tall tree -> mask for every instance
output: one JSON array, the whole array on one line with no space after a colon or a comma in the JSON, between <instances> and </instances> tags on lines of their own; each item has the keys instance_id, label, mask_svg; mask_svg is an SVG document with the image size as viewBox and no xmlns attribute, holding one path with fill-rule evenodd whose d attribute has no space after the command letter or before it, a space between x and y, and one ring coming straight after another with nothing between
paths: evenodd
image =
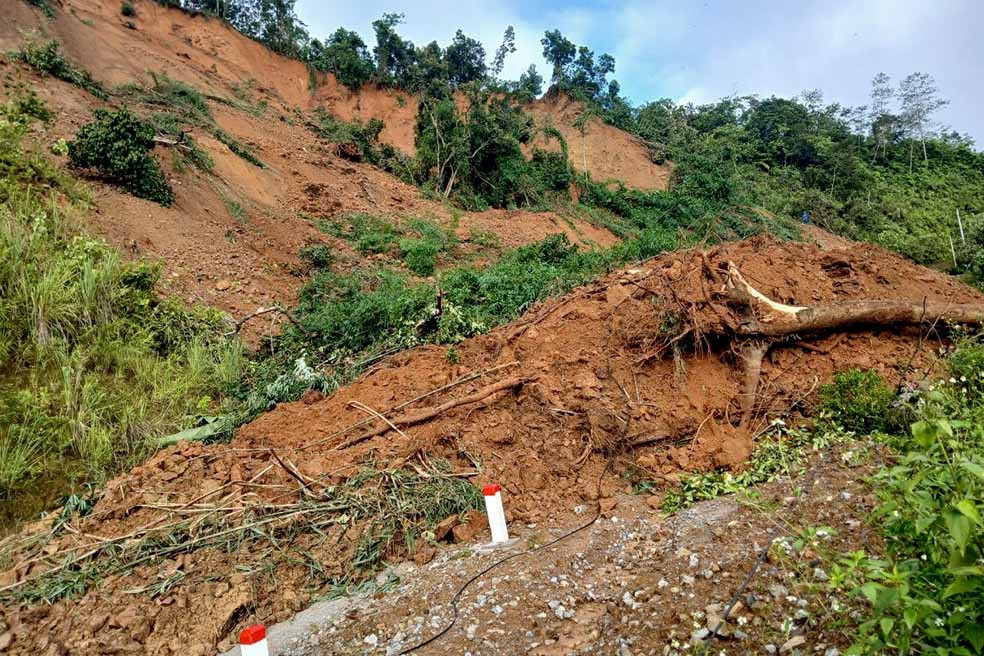
<instances>
[{"instance_id":1,"label":"tall tree","mask_svg":"<svg viewBox=\"0 0 984 656\"><path fill-rule=\"evenodd\" d=\"M380 19L373 21L372 25L376 38L376 45L373 50L376 61L376 76L381 84L393 86L409 86L412 80L412 76L416 61L416 51L412 42L403 39L396 31L396 27L403 23L404 15L399 13L384 13Z\"/></svg>"},{"instance_id":2,"label":"tall tree","mask_svg":"<svg viewBox=\"0 0 984 656\"><path fill-rule=\"evenodd\" d=\"M870 113L870 123L872 127L875 146L872 163L877 157L880 148L884 154L887 147L888 139L891 132L891 126L893 122L886 119L889 115L890 104L894 96L894 92L890 77L881 71L872 79Z\"/></svg>"},{"instance_id":3,"label":"tall tree","mask_svg":"<svg viewBox=\"0 0 984 656\"><path fill-rule=\"evenodd\" d=\"M340 27L322 44L317 38L311 42L309 53L309 62L320 70L332 72L340 82L351 89L356 89L368 82L372 75L374 68L370 52L358 33Z\"/></svg>"},{"instance_id":4,"label":"tall tree","mask_svg":"<svg viewBox=\"0 0 984 656\"><path fill-rule=\"evenodd\" d=\"M497 49L494 57L491 72L492 79L497 79L501 74L504 66L505 60L508 55L516 52L515 41L515 34L513 26L509 25L505 30L501 44Z\"/></svg>"},{"instance_id":5,"label":"tall tree","mask_svg":"<svg viewBox=\"0 0 984 656\"><path fill-rule=\"evenodd\" d=\"M574 61L577 51L575 44L562 35L559 30L546 31L541 41L543 48L543 57L552 66L551 85L559 85L568 79L570 67Z\"/></svg>"},{"instance_id":6,"label":"tall tree","mask_svg":"<svg viewBox=\"0 0 984 656\"><path fill-rule=\"evenodd\" d=\"M928 161L925 142L928 129L933 116L939 109L947 105L949 101L940 98L938 89L933 78L925 73L917 72L909 75L903 79L899 86L899 95L901 103L901 123L907 137L910 141L910 172L912 168L912 161L913 141L918 138L922 145L924 161Z\"/></svg>"},{"instance_id":7,"label":"tall tree","mask_svg":"<svg viewBox=\"0 0 984 656\"><path fill-rule=\"evenodd\" d=\"M485 50L480 42L467 36L459 29L456 33L450 45L446 48L444 56L448 71L448 77L452 85L459 86L474 81L483 79L486 75Z\"/></svg>"}]
</instances>

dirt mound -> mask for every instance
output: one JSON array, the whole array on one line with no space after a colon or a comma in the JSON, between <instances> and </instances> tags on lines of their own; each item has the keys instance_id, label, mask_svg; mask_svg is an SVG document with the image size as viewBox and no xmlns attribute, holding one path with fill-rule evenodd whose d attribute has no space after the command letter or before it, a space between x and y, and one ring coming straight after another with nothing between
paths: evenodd
<instances>
[{"instance_id":1,"label":"dirt mound","mask_svg":"<svg viewBox=\"0 0 984 656\"><path fill-rule=\"evenodd\" d=\"M359 471L415 472L426 481L461 475L476 483L499 481L507 494L511 521L541 521L569 514L575 505L629 490L633 476L672 483L681 472L710 467L738 467L753 447L755 431L777 413L795 413L836 370L873 367L894 383L908 362L925 371L933 365L935 349L916 349L918 328L860 328L777 345L763 363L754 423L744 422L739 356L716 337L739 316L717 298L714 274L733 262L756 288L776 301L806 305L873 298L947 303L980 303L984 297L951 279L869 245L832 253L815 246L758 238L710 250L673 253L609 277L531 310L521 321L459 344L452 360L444 347L425 346L393 356L329 398L310 393L299 402L282 405L241 429L229 445L182 444L166 449L141 466L109 483L91 515L29 528L8 545L10 568L0 575L0 594L44 590L101 563L109 569L77 602L6 604L2 616L14 635L14 653L38 653L52 645L64 645L74 653L104 653L109 647L156 653L209 653L250 620L281 620L305 605L311 594L351 573L346 564L357 557L368 524L340 514L335 495Z\"/></svg>"},{"instance_id":2,"label":"dirt mound","mask_svg":"<svg viewBox=\"0 0 984 656\"><path fill-rule=\"evenodd\" d=\"M636 137L605 123L595 116L582 120L586 107L564 95L549 95L529 105L527 109L535 118L538 126L542 128L556 128L568 143L570 162L576 170L588 172L596 182L619 181L629 187L642 190L666 190L672 171L669 164L657 164L653 162L645 145ZM549 151L560 152L560 146L557 140L539 136L532 145Z\"/></svg>"}]
</instances>

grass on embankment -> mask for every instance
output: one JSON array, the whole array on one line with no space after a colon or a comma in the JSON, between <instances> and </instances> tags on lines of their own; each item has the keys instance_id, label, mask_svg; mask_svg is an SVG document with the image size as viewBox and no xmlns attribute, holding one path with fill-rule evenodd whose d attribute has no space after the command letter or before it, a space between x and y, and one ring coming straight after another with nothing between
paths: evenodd
<instances>
[{"instance_id":1,"label":"grass on embankment","mask_svg":"<svg viewBox=\"0 0 984 656\"><path fill-rule=\"evenodd\" d=\"M177 302L159 298L154 290L160 268L147 262L129 262L104 242L82 234L77 218L86 210L86 190L25 144L29 123L45 113L36 111L39 101L17 98L0 107L0 360L0 521L4 525L34 513L85 482L98 482L142 459L153 447L156 438L195 423L200 416L214 413L223 388L238 378L241 362L240 345L221 337L221 317L216 311L189 309Z\"/></svg>"}]
</instances>

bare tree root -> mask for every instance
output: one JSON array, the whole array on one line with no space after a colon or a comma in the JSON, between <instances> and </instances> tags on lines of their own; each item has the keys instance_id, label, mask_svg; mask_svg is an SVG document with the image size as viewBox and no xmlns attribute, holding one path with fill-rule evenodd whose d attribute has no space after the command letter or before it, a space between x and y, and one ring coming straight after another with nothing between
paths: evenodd
<instances>
[{"instance_id":1,"label":"bare tree root","mask_svg":"<svg viewBox=\"0 0 984 656\"><path fill-rule=\"evenodd\" d=\"M746 343L737 351L744 364L744 383L741 401L741 411L740 428L747 429L753 416L761 375L761 370L763 358L771 347L772 343L768 341L754 340Z\"/></svg>"}]
</instances>

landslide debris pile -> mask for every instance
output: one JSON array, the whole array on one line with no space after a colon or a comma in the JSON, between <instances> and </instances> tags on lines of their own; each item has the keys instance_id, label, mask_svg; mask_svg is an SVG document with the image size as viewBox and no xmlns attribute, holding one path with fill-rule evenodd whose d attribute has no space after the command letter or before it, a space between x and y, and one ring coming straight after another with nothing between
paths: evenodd
<instances>
[{"instance_id":1,"label":"landslide debris pile","mask_svg":"<svg viewBox=\"0 0 984 656\"><path fill-rule=\"evenodd\" d=\"M734 294L734 273L774 302L807 307L873 299L921 303L930 308L982 307L984 296L948 278L875 247L855 243L849 251L757 238L712 249L677 252L613 273L594 284L534 308L518 321L449 349L426 345L389 358L328 399L312 392L296 403L282 405L241 429L230 445L177 444L108 484L91 506L83 501L2 541L1 614L14 653L107 653L204 654L231 644L231 636L249 621L281 621L320 594L365 577L382 558L411 555L423 562L434 552L421 534L447 517L478 506L473 484L496 480L505 490L511 521L541 521L570 512L576 505L630 490L629 475L670 485L681 472L705 468L738 468L753 448L755 433L777 413L799 412L836 370L873 367L894 382L907 365L924 372L933 365L935 347L918 347L920 335L945 336L943 321L911 326L863 326L769 341L749 403L743 342L734 335L755 322L777 324L752 302L742 310ZM466 540L479 520L455 533ZM454 523L446 521L435 537L440 539Z\"/></svg>"}]
</instances>

